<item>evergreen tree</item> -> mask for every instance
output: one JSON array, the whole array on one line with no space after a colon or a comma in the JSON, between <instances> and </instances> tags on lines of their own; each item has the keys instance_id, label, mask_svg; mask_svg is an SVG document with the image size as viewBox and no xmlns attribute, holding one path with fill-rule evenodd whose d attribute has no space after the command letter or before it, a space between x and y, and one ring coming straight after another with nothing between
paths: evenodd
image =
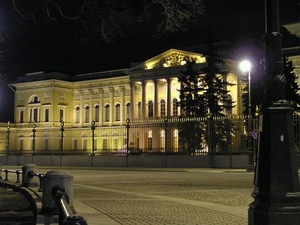
<instances>
[{"instance_id":1,"label":"evergreen tree","mask_svg":"<svg viewBox=\"0 0 300 225\"><path fill-rule=\"evenodd\" d=\"M200 73L194 70L195 60L186 59L187 62L185 66L186 70L182 72L183 76L178 79L181 84L180 93L180 105L183 112L182 117L187 118L180 123L180 127L179 132L181 148L185 151L189 153L194 154L197 149L201 149L201 145L204 134L203 126L201 126L199 120L198 120L194 118L199 117L204 116L203 99L200 93L203 91L203 87L200 86L201 80ZM193 118L195 119L186 119L188 118Z\"/></svg>"},{"instance_id":2,"label":"evergreen tree","mask_svg":"<svg viewBox=\"0 0 300 225\"><path fill-rule=\"evenodd\" d=\"M285 90L286 98L295 109L295 110L299 110L300 100L300 96L298 92L299 91L299 87L297 81L298 78L293 71L294 71L294 67L292 61L289 61L287 57L285 55L283 58L283 72L286 79L286 83Z\"/></svg>"},{"instance_id":3,"label":"evergreen tree","mask_svg":"<svg viewBox=\"0 0 300 225\"><path fill-rule=\"evenodd\" d=\"M226 77L228 72L219 68L225 64L222 57L219 55L213 45L214 44L210 44L207 52L203 55L206 59L206 65L200 69L202 73L201 75L203 83L204 91L202 97L204 100L204 106L206 116L225 116L224 112L228 109L233 108L232 103L233 105L232 99L227 97L229 92L226 87L233 84L227 82Z\"/></svg>"},{"instance_id":4,"label":"evergreen tree","mask_svg":"<svg viewBox=\"0 0 300 225\"><path fill-rule=\"evenodd\" d=\"M233 125L228 119L224 118L225 112L233 107L232 98L229 97L229 92L226 87L234 84L229 83L226 79L228 72L221 68L225 64L222 57L218 53L213 44L210 44L208 50L203 55L206 59L206 65L201 68L201 75L203 83L204 90L202 94L202 98L204 99L204 106L205 115L209 117L209 128L208 126L205 139L208 144L210 152L219 152L224 151L228 149L228 145L233 134ZM223 118L217 118L221 116Z\"/></svg>"}]
</instances>

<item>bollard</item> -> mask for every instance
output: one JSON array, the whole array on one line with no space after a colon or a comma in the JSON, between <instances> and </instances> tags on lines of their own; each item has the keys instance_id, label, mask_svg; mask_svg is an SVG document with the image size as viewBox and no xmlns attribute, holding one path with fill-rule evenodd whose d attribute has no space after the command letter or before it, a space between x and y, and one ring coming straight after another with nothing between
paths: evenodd
<instances>
[{"instance_id":1,"label":"bollard","mask_svg":"<svg viewBox=\"0 0 300 225\"><path fill-rule=\"evenodd\" d=\"M38 173L38 169L36 164L25 164L22 168L22 186L27 187L35 187L39 186L39 178L35 176L28 176L28 174L32 173L36 174Z\"/></svg>"},{"instance_id":2,"label":"bollard","mask_svg":"<svg viewBox=\"0 0 300 225\"><path fill-rule=\"evenodd\" d=\"M53 189L58 186L60 186L64 188L67 195L69 199L69 205L71 209L75 212L74 208L73 207L73 178L68 172L60 171L49 171L44 175L42 185L43 196L42 201L42 205L41 214L47 215L48 214L58 214L58 208L56 204L55 199L52 194L53 194Z\"/></svg>"},{"instance_id":3,"label":"bollard","mask_svg":"<svg viewBox=\"0 0 300 225\"><path fill-rule=\"evenodd\" d=\"M0 180L2 180L2 165L0 163Z\"/></svg>"}]
</instances>

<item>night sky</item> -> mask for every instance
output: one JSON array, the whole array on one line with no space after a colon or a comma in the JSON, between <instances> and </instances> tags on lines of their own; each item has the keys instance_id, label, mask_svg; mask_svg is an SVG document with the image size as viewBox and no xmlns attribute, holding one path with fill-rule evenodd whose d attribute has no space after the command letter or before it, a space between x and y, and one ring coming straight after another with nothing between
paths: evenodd
<instances>
[{"instance_id":1,"label":"night sky","mask_svg":"<svg viewBox=\"0 0 300 225\"><path fill-rule=\"evenodd\" d=\"M186 47L207 44L209 31L215 40L230 43L231 51L239 54L243 46L248 46L248 50L255 49L263 43L264 25L264 0L203 0L206 7L205 14L200 18L198 23L190 26L188 32L182 33L156 40L152 38L146 26L138 31L134 31L127 40L117 40L112 44L101 43L96 44L92 42L81 45L71 41L73 37L67 37L62 31L60 24L52 23L35 26L31 21L26 21L14 11L13 6L10 0L0 1L0 35L5 37L4 41L0 42L1 58L0 73L5 74L9 78L8 82L13 82L17 76L21 76L29 72L53 70L75 73L83 73L130 67L131 62L143 61L171 48L185 49ZM300 0L280 0L280 19L281 25L300 21ZM4 85L1 85L0 96L0 121L12 120L13 92ZM286 30L282 28L283 42L283 47L299 46L299 39L289 34Z\"/></svg>"}]
</instances>

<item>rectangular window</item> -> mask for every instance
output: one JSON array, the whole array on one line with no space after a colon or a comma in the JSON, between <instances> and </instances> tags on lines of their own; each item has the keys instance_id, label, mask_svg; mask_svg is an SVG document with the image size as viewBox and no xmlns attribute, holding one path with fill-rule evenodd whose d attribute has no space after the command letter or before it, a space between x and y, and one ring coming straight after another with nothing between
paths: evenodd
<instances>
[{"instance_id":1,"label":"rectangular window","mask_svg":"<svg viewBox=\"0 0 300 225\"><path fill-rule=\"evenodd\" d=\"M39 109L35 108L33 110L33 121L31 122L38 122L38 110Z\"/></svg>"},{"instance_id":2,"label":"rectangular window","mask_svg":"<svg viewBox=\"0 0 300 225\"><path fill-rule=\"evenodd\" d=\"M119 103L116 107L116 121L120 121L120 106Z\"/></svg>"},{"instance_id":3,"label":"rectangular window","mask_svg":"<svg viewBox=\"0 0 300 225\"><path fill-rule=\"evenodd\" d=\"M22 123L24 122L24 112L22 109L19 113L19 122Z\"/></svg>"},{"instance_id":4,"label":"rectangular window","mask_svg":"<svg viewBox=\"0 0 300 225\"><path fill-rule=\"evenodd\" d=\"M59 112L60 118L60 122L65 121L64 118L64 110L62 109L61 108Z\"/></svg>"},{"instance_id":5,"label":"rectangular window","mask_svg":"<svg viewBox=\"0 0 300 225\"><path fill-rule=\"evenodd\" d=\"M49 122L49 109L45 109L45 113L44 118L45 116L44 120L45 122Z\"/></svg>"}]
</instances>

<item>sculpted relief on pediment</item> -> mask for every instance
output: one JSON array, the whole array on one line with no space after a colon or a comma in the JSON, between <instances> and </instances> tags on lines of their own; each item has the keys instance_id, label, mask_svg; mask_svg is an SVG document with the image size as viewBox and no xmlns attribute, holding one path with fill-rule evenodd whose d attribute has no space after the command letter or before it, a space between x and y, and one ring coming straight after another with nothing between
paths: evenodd
<instances>
[{"instance_id":1,"label":"sculpted relief on pediment","mask_svg":"<svg viewBox=\"0 0 300 225\"><path fill-rule=\"evenodd\" d=\"M165 68L175 66L181 66L185 65L188 60L192 61L193 60L197 63L204 63L206 59L199 54L189 54L178 51L179 52L170 52L166 54L164 54L159 57L153 58L153 59L146 62L145 65L145 69L148 70L158 68Z\"/></svg>"}]
</instances>

